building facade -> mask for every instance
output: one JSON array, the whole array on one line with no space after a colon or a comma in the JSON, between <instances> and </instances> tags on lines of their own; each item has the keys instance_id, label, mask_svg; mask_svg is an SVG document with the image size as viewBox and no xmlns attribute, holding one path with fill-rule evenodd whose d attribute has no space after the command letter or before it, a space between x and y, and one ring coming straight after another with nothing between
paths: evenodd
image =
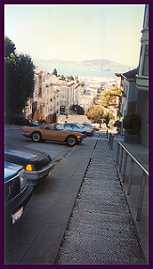
<instances>
[{"instance_id":1,"label":"building facade","mask_svg":"<svg viewBox=\"0 0 153 269\"><path fill-rule=\"evenodd\" d=\"M78 89L77 91L78 82L74 81L64 80L57 76L49 74L49 73L42 71L38 71L36 72L35 73L35 85L34 90L33 97L29 99L25 108L25 116L30 119L37 120L44 120L49 122L53 122L56 121L56 116L63 112L64 113L69 113L70 108L72 105L76 105L78 102Z\"/></svg>"},{"instance_id":2,"label":"building facade","mask_svg":"<svg viewBox=\"0 0 153 269\"><path fill-rule=\"evenodd\" d=\"M149 82L149 5L145 5L145 9L143 27L142 31L140 55L139 60L139 64L138 68L134 69L122 74L116 74L117 77L120 77L121 85L123 92L120 108L120 111L123 118L127 115L135 113L139 115L141 122L141 127L139 136L139 142L144 146L148 147L149 135Z\"/></svg>"},{"instance_id":3,"label":"building facade","mask_svg":"<svg viewBox=\"0 0 153 269\"><path fill-rule=\"evenodd\" d=\"M148 147L149 139L149 5L146 5L145 8L144 20L143 25L141 41L141 45L140 56L138 74L136 78L137 99L137 104L136 109L141 118L141 131L140 135L141 143L146 146Z\"/></svg>"},{"instance_id":4,"label":"building facade","mask_svg":"<svg viewBox=\"0 0 153 269\"><path fill-rule=\"evenodd\" d=\"M136 88L136 76L138 71L137 67L136 69L131 70L127 72L120 74L116 74L117 76L121 78L120 86L123 91L121 103L120 108L120 112L122 116L123 117L129 114L132 114L136 112L137 93Z\"/></svg>"}]
</instances>

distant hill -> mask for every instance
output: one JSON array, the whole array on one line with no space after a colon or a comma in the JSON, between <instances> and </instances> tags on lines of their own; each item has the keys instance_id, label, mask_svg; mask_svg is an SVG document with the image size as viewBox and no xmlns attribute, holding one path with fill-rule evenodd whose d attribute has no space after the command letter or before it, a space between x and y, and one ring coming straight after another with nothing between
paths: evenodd
<instances>
[{"instance_id":1,"label":"distant hill","mask_svg":"<svg viewBox=\"0 0 153 269\"><path fill-rule=\"evenodd\" d=\"M114 73L119 72L124 72L129 70L131 68L127 66L116 62L115 62L105 59L98 59L79 61L68 61L52 59L53 60L34 60L35 65L39 67L40 69L45 70L48 72L52 73L53 69L56 68L59 74L67 76L70 75L81 77L100 77L109 78L114 77Z\"/></svg>"}]
</instances>

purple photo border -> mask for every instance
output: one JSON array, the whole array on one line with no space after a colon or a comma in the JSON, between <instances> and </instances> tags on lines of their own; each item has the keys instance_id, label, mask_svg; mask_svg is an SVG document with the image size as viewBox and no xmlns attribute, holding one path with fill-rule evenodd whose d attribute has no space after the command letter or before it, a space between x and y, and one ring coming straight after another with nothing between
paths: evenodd
<instances>
[{"instance_id":1,"label":"purple photo border","mask_svg":"<svg viewBox=\"0 0 153 269\"><path fill-rule=\"evenodd\" d=\"M152 49L153 35L152 31L153 27L152 25L153 19L152 21L153 13L153 4L151 0L146 1L139 0L141 1L134 1L130 0L122 1L115 1L109 0L105 1L99 0L81 0L83 1L75 0L51 0L4 0L0 0L0 176L1 174L0 181L0 268L31 268L29 269L38 268L44 268L48 267L55 268L60 266L48 265L4 265L4 238L3 211L3 200L4 202L3 195L3 165L4 159L3 155L4 149L4 5L7 4L68 4L149 4L150 8L149 7L150 21L150 49L149 53L150 65L150 74L149 89L150 87L149 96L149 125L150 133L149 131L150 145L149 152L150 176L149 187L150 185L149 194L150 206L149 215L150 231L149 236L150 240L150 260L149 265L85 265L80 265L76 267L83 268L106 268L124 268L128 267L135 268L153 268L153 233L152 229L153 221L152 222L153 214L152 206L153 204L153 200L152 165L152 148L153 128L152 124L153 112L153 95L152 91L153 87L152 82L152 69L153 71L152 65L153 53ZM70 266L62 266L62 268L76 268L75 264Z\"/></svg>"},{"instance_id":2,"label":"purple photo border","mask_svg":"<svg viewBox=\"0 0 153 269\"><path fill-rule=\"evenodd\" d=\"M2 267L3 261L3 254L4 238L3 233L4 235L3 214L3 201L4 203L3 194L3 162L4 164L3 157L3 153L4 129L4 100L4 90L3 92L4 86L4 70L3 65L4 53L3 55L4 47L4 36L3 32L4 26L4 6L1 0L0 3L0 239L1 237L0 251L1 255L0 256L0 267Z\"/></svg>"}]
</instances>

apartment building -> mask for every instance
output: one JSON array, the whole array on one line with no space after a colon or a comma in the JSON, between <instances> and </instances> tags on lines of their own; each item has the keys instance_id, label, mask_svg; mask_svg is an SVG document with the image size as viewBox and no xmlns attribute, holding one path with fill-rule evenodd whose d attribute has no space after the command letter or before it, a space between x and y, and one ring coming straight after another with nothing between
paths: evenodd
<instances>
[{"instance_id":1,"label":"apartment building","mask_svg":"<svg viewBox=\"0 0 153 269\"><path fill-rule=\"evenodd\" d=\"M70 107L78 102L78 99L76 95L78 95L76 88L78 82L74 81L70 81L61 79L61 78L43 71L39 71L35 72L35 86L33 96L34 97L29 99L25 108L25 113L26 117L31 119L38 120L45 120L50 122L54 122L56 120L56 116L62 112L69 112Z\"/></svg>"}]
</instances>

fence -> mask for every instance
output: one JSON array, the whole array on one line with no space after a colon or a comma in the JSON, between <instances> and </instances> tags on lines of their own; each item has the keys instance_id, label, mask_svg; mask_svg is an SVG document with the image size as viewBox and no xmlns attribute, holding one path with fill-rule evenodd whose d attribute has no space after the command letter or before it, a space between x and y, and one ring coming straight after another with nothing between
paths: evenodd
<instances>
[{"instance_id":1,"label":"fence","mask_svg":"<svg viewBox=\"0 0 153 269\"><path fill-rule=\"evenodd\" d=\"M127 199L132 216L133 220L135 224L138 237L140 243L146 259L148 261L149 252L148 247L149 243L148 242L149 235L148 237L149 209L149 189L148 191L149 184L148 180L149 178L149 174L147 170L143 166L127 149L120 141L117 145L116 158L116 166L120 179L121 183Z\"/></svg>"}]
</instances>

